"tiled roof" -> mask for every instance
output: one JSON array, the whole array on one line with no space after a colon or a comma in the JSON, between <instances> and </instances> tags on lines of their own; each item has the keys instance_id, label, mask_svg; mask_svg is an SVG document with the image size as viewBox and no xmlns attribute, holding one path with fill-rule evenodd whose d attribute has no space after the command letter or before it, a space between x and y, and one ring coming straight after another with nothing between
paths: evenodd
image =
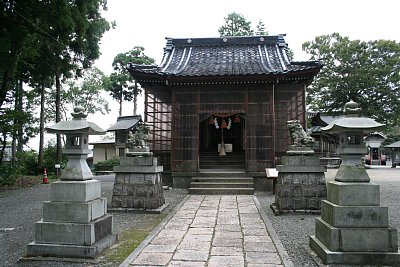
<instances>
[{"instance_id":1,"label":"tiled roof","mask_svg":"<svg viewBox=\"0 0 400 267\"><path fill-rule=\"evenodd\" d=\"M322 66L322 63L318 61L294 62L290 62L287 55L288 49L282 34L277 36L226 37L212 38L178 39L167 38L167 44L164 50L164 56L160 66L147 66L130 64L129 69L132 75L139 74L158 76L177 77L232 76L255 75L272 75L293 74L305 71L318 72Z\"/></svg>"},{"instance_id":2,"label":"tiled roof","mask_svg":"<svg viewBox=\"0 0 400 267\"><path fill-rule=\"evenodd\" d=\"M131 116L122 116L118 117L117 122L109 128L106 130L108 131L127 130L132 129L130 128L136 127L137 123L142 120L141 115L135 115Z\"/></svg>"},{"instance_id":3,"label":"tiled roof","mask_svg":"<svg viewBox=\"0 0 400 267\"><path fill-rule=\"evenodd\" d=\"M400 148L400 141L393 143L389 145L386 145L385 148Z\"/></svg>"}]
</instances>

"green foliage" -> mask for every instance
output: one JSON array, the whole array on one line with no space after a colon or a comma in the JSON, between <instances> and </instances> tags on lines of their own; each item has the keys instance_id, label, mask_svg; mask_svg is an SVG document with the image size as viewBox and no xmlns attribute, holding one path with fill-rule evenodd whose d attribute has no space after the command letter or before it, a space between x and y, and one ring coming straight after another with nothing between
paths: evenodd
<instances>
[{"instance_id":1,"label":"green foliage","mask_svg":"<svg viewBox=\"0 0 400 267\"><path fill-rule=\"evenodd\" d=\"M251 22L246 20L243 15L235 12L233 12L226 15L228 16L223 19L225 20L225 24L221 26L218 30L219 33L221 37L226 36L250 36L254 34L254 32L251 28ZM262 28L262 26L264 26L259 24L263 31L266 30Z\"/></svg>"},{"instance_id":2,"label":"green foliage","mask_svg":"<svg viewBox=\"0 0 400 267\"><path fill-rule=\"evenodd\" d=\"M384 146L392 144L396 142L400 141L400 128L399 126L395 126L387 129L385 133L386 134L386 138L382 144L382 146Z\"/></svg>"},{"instance_id":3,"label":"green foliage","mask_svg":"<svg viewBox=\"0 0 400 267\"><path fill-rule=\"evenodd\" d=\"M318 36L312 41L303 43L303 50L311 55L311 59L316 60L321 59L324 63L324 67L313 83L309 87L307 93L307 102L310 108L316 111L335 113L342 113L343 106L348 101L353 100L359 103L362 109L362 115L374 118L378 121L386 124L390 127L400 122L400 44L394 41L384 40L379 40L366 42L358 40L351 40L347 37L343 37L336 33L328 35Z\"/></svg>"},{"instance_id":4,"label":"green foliage","mask_svg":"<svg viewBox=\"0 0 400 267\"><path fill-rule=\"evenodd\" d=\"M268 35L268 31L265 30L265 25L260 19L256 27L257 28L257 32L256 30L255 34L260 36L264 35Z\"/></svg>"},{"instance_id":5,"label":"green foliage","mask_svg":"<svg viewBox=\"0 0 400 267\"><path fill-rule=\"evenodd\" d=\"M5 107L17 107L17 103L25 101L23 110L30 114L27 103L35 103L34 99L28 99L26 92L22 92L26 98L22 99L17 84L22 81L29 84L36 89L36 98L44 90L42 85L47 87L56 84L55 111L55 122L60 120L61 79L71 77L75 74L79 76L83 69L87 69L100 54L99 45L100 40L105 31L109 30L111 24L102 17L101 9L106 10L107 0L64 1L37 1L33 0L19 1L4 0L0 9L0 111ZM18 136L18 147L21 148L28 138L35 133L33 128L18 126L18 132L12 136ZM15 115L13 119L13 127L24 122ZM11 134L3 135L3 139L11 138ZM15 110L21 109L23 105L19 105ZM62 144L58 138L59 149ZM41 114L45 113L41 108Z\"/></svg>"},{"instance_id":6,"label":"green foliage","mask_svg":"<svg viewBox=\"0 0 400 267\"><path fill-rule=\"evenodd\" d=\"M77 82L73 80L69 82L69 88L62 93L63 105L66 110L68 105L70 111L75 107L80 106L84 107L87 113L92 114L98 111L102 113L103 115L110 112L108 101L101 96L102 89L105 89L106 82L104 73L97 68L92 68L84 74L83 80L81 84L77 84Z\"/></svg>"},{"instance_id":7,"label":"green foliage","mask_svg":"<svg viewBox=\"0 0 400 267\"><path fill-rule=\"evenodd\" d=\"M1 166L0 164L0 185L14 185L14 184L16 180L16 176L14 170L10 165L6 164L2 164Z\"/></svg>"},{"instance_id":8,"label":"green foliage","mask_svg":"<svg viewBox=\"0 0 400 267\"><path fill-rule=\"evenodd\" d=\"M38 154L34 151L27 151L23 152L17 153L17 164L15 167L15 173L21 175L38 175L39 168L38 163Z\"/></svg>"},{"instance_id":9,"label":"green foliage","mask_svg":"<svg viewBox=\"0 0 400 267\"><path fill-rule=\"evenodd\" d=\"M34 151L26 151L17 153L17 159L16 164L13 168L10 164L4 164L0 165L0 185L14 185L18 177L23 176L32 176L43 175L43 168L39 166L38 161L38 154ZM56 145L50 142L44 152L44 166L47 170L49 177L55 173L56 155ZM65 166L67 160L65 154L63 157L63 165Z\"/></svg>"},{"instance_id":10,"label":"green foliage","mask_svg":"<svg viewBox=\"0 0 400 267\"><path fill-rule=\"evenodd\" d=\"M99 163L94 164L94 171L111 171L113 170L113 166L118 166L119 164L119 159L117 158L107 160L98 162Z\"/></svg>"},{"instance_id":11,"label":"green foliage","mask_svg":"<svg viewBox=\"0 0 400 267\"><path fill-rule=\"evenodd\" d=\"M55 164L57 164L56 160L57 150L56 144L53 142L49 142L47 145L47 146L44 151L44 157L43 164L43 168L46 168L48 175L56 173L55 166ZM62 157L61 168L62 168L66 165L67 161L66 155L64 153ZM40 171L43 172L43 170Z\"/></svg>"},{"instance_id":12,"label":"green foliage","mask_svg":"<svg viewBox=\"0 0 400 267\"><path fill-rule=\"evenodd\" d=\"M141 93L141 89L137 85L133 78L129 73L127 69L128 64L149 65L154 64L155 60L149 57L144 54L144 48L136 45L133 49L125 53L121 53L116 55L112 64L114 71L108 78L105 82L105 87L112 97L120 102L120 115L121 113L122 100L130 101L134 100L136 107L136 96Z\"/></svg>"}]
</instances>

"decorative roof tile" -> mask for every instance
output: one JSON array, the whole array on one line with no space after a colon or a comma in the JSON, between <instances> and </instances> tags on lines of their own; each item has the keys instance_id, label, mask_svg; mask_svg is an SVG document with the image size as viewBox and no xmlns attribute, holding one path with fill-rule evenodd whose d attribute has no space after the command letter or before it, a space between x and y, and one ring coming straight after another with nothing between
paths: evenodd
<instances>
[{"instance_id":1,"label":"decorative roof tile","mask_svg":"<svg viewBox=\"0 0 400 267\"><path fill-rule=\"evenodd\" d=\"M282 35L277 36L224 37L216 38L203 38L177 39L167 38L167 44L164 50L164 55L161 64L157 66L147 66L130 64L129 69L130 73L134 76L143 75L174 77L237 76L256 75L278 75L290 73L294 74L306 71L313 71L318 72L322 66L322 63L318 61L294 62L290 62L288 58L288 48Z\"/></svg>"}]
</instances>

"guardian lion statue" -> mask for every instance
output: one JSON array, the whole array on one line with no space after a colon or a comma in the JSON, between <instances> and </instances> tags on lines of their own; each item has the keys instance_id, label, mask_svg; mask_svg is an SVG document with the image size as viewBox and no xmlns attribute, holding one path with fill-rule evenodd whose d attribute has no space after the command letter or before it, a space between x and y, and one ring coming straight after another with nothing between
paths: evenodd
<instances>
[{"instance_id":1,"label":"guardian lion statue","mask_svg":"<svg viewBox=\"0 0 400 267\"><path fill-rule=\"evenodd\" d=\"M299 120L291 120L287 122L291 137L293 142L293 146L298 147L312 147L315 141L313 137L312 137L307 133L306 133L301 125Z\"/></svg>"}]
</instances>

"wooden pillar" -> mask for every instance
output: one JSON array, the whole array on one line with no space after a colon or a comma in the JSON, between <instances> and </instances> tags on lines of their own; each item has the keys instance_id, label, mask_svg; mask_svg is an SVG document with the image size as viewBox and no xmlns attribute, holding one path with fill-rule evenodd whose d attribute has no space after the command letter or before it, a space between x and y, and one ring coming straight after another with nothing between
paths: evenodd
<instances>
[{"instance_id":1,"label":"wooden pillar","mask_svg":"<svg viewBox=\"0 0 400 267\"><path fill-rule=\"evenodd\" d=\"M273 83L272 88L272 108L273 126L273 133L272 131L273 137L273 154L274 158L273 161L273 167L275 167L276 163L276 120L275 111L276 113L275 106L275 83Z\"/></svg>"}]
</instances>

